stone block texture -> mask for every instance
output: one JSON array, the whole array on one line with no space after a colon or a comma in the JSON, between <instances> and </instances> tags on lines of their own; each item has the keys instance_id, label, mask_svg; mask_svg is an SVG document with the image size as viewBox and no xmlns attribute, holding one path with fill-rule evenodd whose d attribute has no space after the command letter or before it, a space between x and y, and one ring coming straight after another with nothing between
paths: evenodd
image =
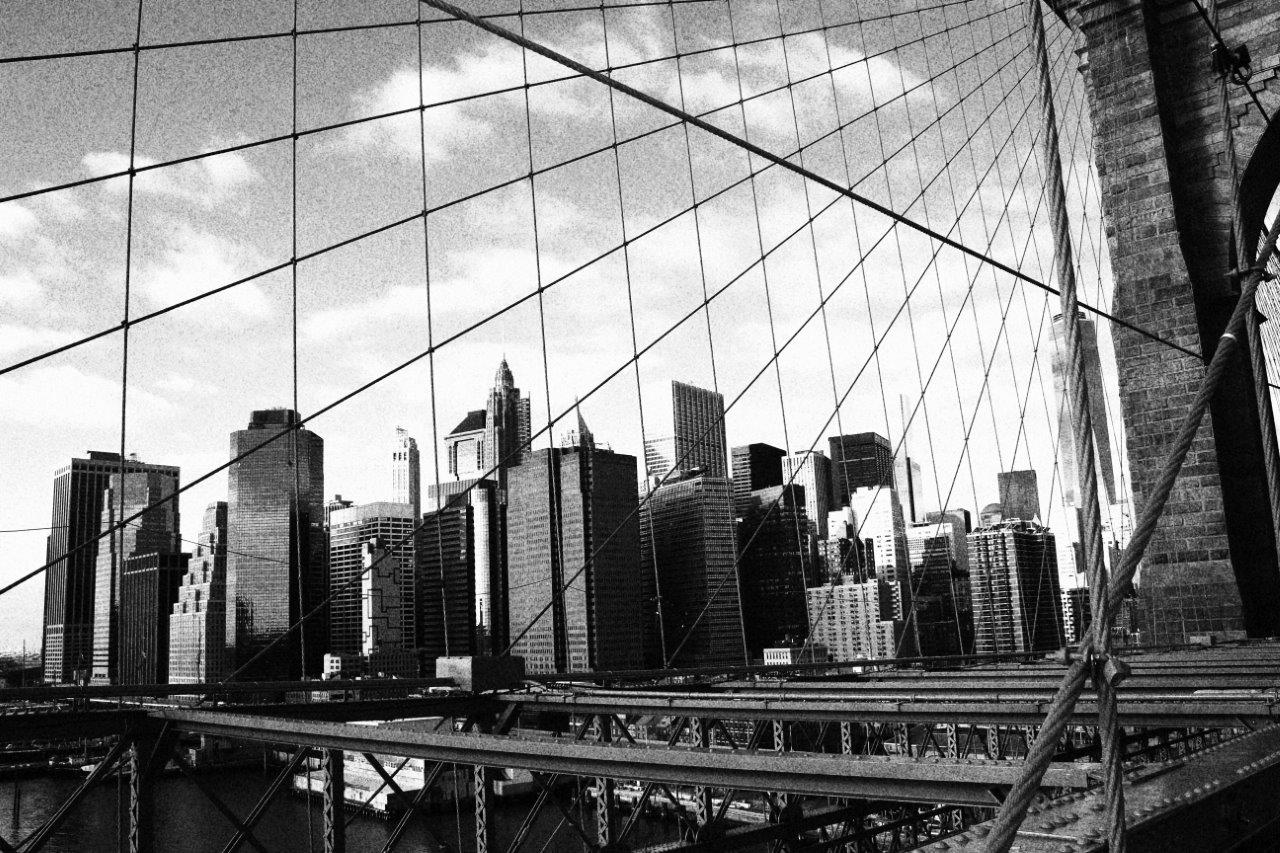
<instances>
[{"instance_id":1,"label":"stone block texture","mask_svg":"<svg viewBox=\"0 0 1280 853\"><path fill-rule=\"evenodd\" d=\"M1191 350L1212 354L1236 300L1237 290L1228 274L1234 265L1232 172L1226 148L1220 79L1212 68L1210 31L1187 0L1062 0L1053 6L1077 29L1096 140L1095 150L1115 283L1114 311L1122 318ZM1176 643L1198 634L1213 634L1223 639L1280 634L1280 563L1270 485L1263 462L1264 435L1257 406L1249 357L1237 355L1191 450L1155 536L1144 557L1140 577L1147 643ZM1133 331L1112 327L1136 510L1142 512L1174 437L1205 374L1204 363ZM1226 43L1247 43L1254 55L1255 83L1270 111L1280 108L1273 79L1280 39L1280 4L1273 0L1217 3ZM1266 125L1240 86L1226 86L1238 162L1243 170L1257 147Z\"/></svg>"}]
</instances>

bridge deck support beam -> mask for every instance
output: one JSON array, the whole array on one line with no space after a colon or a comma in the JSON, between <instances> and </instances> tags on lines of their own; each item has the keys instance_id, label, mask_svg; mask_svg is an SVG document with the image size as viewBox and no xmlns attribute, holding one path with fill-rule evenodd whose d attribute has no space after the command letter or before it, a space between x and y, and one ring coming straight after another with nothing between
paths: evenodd
<instances>
[{"instance_id":1,"label":"bridge deck support beam","mask_svg":"<svg viewBox=\"0 0 1280 853\"><path fill-rule=\"evenodd\" d=\"M477 764L473 766L474 809L476 841L476 853L490 853L493 840L492 783L485 766ZM457 782L455 777L455 787Z\"/></svg>"},{"instance_id":2,"label":"bridge deck support beam","mask_svg":"<svg viewBox=\"0 0 1280 853\"><path fill-rule=\"evenodd\" d=\"M326 749L323 753L323 810L324 844L325 853L345 853L345 821L343 815L343 807L345 798L344 752L339 749Z\"/></svg>"}]
</instances>

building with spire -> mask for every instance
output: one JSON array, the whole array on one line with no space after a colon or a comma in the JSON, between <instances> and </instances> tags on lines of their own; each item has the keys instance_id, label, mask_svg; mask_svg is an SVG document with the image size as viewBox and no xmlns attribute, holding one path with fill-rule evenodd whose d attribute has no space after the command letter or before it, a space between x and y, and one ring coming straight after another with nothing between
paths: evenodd
<instances>
[{"instance_id":1,"label":"building with spire","mask_svg":"<svg viewBox=\"0 0 1280 853\"><path fill-rule=\"evenodd\" d=\"M455 481L489 476L498 481L500 488L506 488L506 472L528 453L531 433L531 406L529 398L521 395L505 357L500 364L485 408L470 411L444 439L448 473Z\"/></svg>"}]
</instances>

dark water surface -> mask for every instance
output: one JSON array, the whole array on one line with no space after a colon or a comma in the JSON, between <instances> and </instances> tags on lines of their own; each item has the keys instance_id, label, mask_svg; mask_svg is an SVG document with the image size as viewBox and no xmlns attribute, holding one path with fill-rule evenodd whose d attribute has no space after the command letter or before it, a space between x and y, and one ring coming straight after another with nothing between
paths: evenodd
<instances>
[{"instance_id":1,"label":"dark water surface","mask_svg":"<svg viewBox=\"0 0 1280 853\"><path fill-rule=\"evenodd\" d=\"M191 781L175 776L163 776L156 785L156 850L198 853L220 851L235 831L230 823ZM31 833L75 791L82 779L71 774L0 780L0 836L14 845ZM89 792L44 849L53 853L104 853L117 850L117 783L113 778ZM323 849L320 799L308 800L283 789L255 829L255 836L270 852L309 853ZM458 805L458 821L453 812L434 814L429 821L416 818L397 849L407 851L441 851L432 833L454 851L475 850L472 804L464 800ZM223 770L204 773L202 779L240 817L247 815L278 769L272 766L265 773L260 769ZM568 853L585 849L580 838L554 805L548 802L522 850L531 853ZM380 851L395 822L361 815L346 828L349 851ZM530 807L532 798L498 802L496 822L497 849L504 850ZM678 829L670 819L643 818L628 840L633 848L677 839ZM594 805L589 800L575 813L589 833L593 831ZM14 785L19 786L20 804L16 821L14 813ZM127 798L127 779L119 783ZM567 805L569 793L560 796ZM247 843L240 850L253 850Z\"/></svg>"}]
</instances>

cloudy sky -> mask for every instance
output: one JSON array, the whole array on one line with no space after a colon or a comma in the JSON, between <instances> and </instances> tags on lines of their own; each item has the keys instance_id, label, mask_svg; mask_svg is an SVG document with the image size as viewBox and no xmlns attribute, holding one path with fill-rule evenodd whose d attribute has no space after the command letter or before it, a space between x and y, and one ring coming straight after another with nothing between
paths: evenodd
<instances>
[{"instance_id":1,"label":"cloudy sky","mask_svg":"<svg viewBox=\"0 0 1280 853\"><path fill-rule=\"evenodd\" d=\"M978 507L996 499L996 471L1036 467L1050 525L1063 518L1054 467L1057 414L1049 364L1055 299L776 167L598 84L521 50L466 23L444 20L407 2L300 2L299 30L369 26L298 37L280 37L140 52L134 163L138 168L240 145L239 150L140 172L134 181L128 311L133 318L265 269L281 269L136 326L129 337L126 448L148 461L181 466L185 483L228 459L228 437L257 408L292 404L292 248L296 176L298 406L305 415L437 344L435 358L419 360L311 424L326 441L326 491L360 501L387 499L394 427L407 427L423 447L423 480L434 479L433 439L481 404L503 354L533 404L535 426L561 415L577 398L597 437L628 454L669 428L671 379L718 388L734 404L727 418L729 442L825 449L827 435L876 429L899 443L906 411L909 451L924 468L924 506ZM1051 281L1052 245L1042 204L1043 166L1035 147L1039 125L1022 4L983 0L838 3L814 0L703 0L546 13L582 4L545 1L527 6L526 35L638 87L877 200L1043 281ZM120 323L124 313L129 180L116 177L0 203L0 366ZM0 376L0 585L42 564L45 538L49 524L52 471L87 451L120 448L121 335L114 334ZM124 53L0 64L0 195L8 196L128 169L135 55ZM1047 21L1084 299L1111 302L1078 68L1068 32ZM0 58L132 45L135 2L1 2ZM145 1L142 45L289 32L293 3ZM39 643L43 586L37 579L0 600L0 649ZM203 506L226 495L222 474L182 495L183 536L196 538ZM465 4L475 12L510 13L512 0ZM328 248L400 219L405 223L335 249ZM1109 333L1099 333L1111 388ZM294 90L300 139L292 146Z\"/></svg>"}]
</instances>

